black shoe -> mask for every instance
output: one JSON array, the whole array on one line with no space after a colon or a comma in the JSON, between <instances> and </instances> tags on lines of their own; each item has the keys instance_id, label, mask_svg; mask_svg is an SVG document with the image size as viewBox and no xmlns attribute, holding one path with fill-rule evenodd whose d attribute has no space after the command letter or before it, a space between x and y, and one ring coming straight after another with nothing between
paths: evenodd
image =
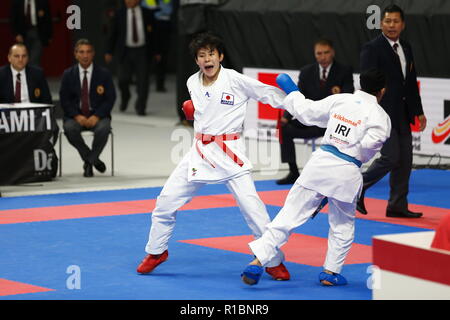
<instances>
[{"instance_id":1,"label":"black shoe","mask_svg":"<svg viewBox=\"0 0 450 320\"><path fill-rule=\"evenodd\" d=\"M423 214L421 213L416 213L408 210L398 211L387 209L386 211L386 215L387 217L404 218L418 218L422 217Z\"/></svg>"},{"instance_id":2,"label":"black shoe","mask_svg":"<svg viewBox=\"0 0 450 320\"><path fill-rule=\"evenodd\" d=\"M366 214L368 213L365 207L364 200L364 196L362 195L358 200L356 208L357 211L364 215L368 215Z\"/></svg>"},{"instance_id":3,"label":"black shoe","mask_svg":"<svg viewBox=\"0 0 450 320\"><path fill-rule=\"evenodd\" d=\"M99 158L94 164L95 169L102 173L104 173L106 170L106 166L104 162L102 162Z\"/></svg>"},{"instance_id":4,"label":"black shoe","mask_svg":"<svg viewBox=\"0 0 450 320\"><path fill-rule=\"evenodd\" d=\"M93 175L93 169L91 164L87 162L85 162L83 166L84 172L83 176L86 177L93 177L94 173Z\"/></svg>"},{"instance_id":5,"label":"black shoe","mask_svg":"<svg viewBox=\"0 0 450 320\"><path fill-rule=\"evenodd\" d=\"M284 178L280 179L276 181L276 184L280 185L293 184L294 184L297 179L298 179L299 175L298 171L297 173L293 172L289 172L289 174Z\"/></svg>"}]
</instances>

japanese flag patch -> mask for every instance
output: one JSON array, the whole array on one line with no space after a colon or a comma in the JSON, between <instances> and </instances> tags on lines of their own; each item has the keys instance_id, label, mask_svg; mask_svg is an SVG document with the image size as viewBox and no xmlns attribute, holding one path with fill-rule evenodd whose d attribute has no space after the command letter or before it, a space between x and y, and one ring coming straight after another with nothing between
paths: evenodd
<instances>
[{"instance_id":1,"label":"japanese flag patch","mask_svg":"<svg viewBox=\"0 0 450 320\"><path fill-rule=\"evenodd\" d=\"M221 100L221 104L232 105L234 105L234 95L227 93L223 92L222 95Z\"/></svg>"}]
</instances>

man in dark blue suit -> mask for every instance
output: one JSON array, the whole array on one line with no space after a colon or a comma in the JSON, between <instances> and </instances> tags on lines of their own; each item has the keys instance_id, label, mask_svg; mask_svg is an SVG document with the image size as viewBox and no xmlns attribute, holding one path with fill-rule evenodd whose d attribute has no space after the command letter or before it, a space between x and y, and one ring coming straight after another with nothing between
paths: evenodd
<instances>
[{"instance_id":1,"label":"man in dark blue suit","mask_svg":"<svg viewBox=\"0 0 450 320\"><path fill-rule=\"evenodd\" d=\"M315 63L304 66L300 71L298 86L307 99L316 100L320 100L330 95L338 93L353 93L354 89L352 68L341 64L334 59L335 53L332 42L327 39L320 39L315 42L314 47ZM293 184L299 176L299 172L296 162L296 156L294 140L296 138L310 139L323 136L326 129L315 126L307 126L294 119L286 110L281 120L281 135L280 139L281 159L283 163L288 163L289 167L289 172L287 176L275 182L280 185L289 184Z\"/></svg>"},{"instance_id":2,"label":"man in dark blue suit","mask_svg":"<svg viewBox=\"0 0 450 320\"><path fill-rule=\"evenodd\" d=\"M387 81L386 92L380 104L390 116L392 125L391 135L381 150L381 157L375 160L363 175L363 190L356 209L363 214L367 214L364 202L364 195L366 190L390 172L390 193L386 213L387 217L419 218L423 214L409 211L407 197L409 190L409 181L412 165L413 154L411 129L410 124L415 122L415 118L418 117L421 131L426 128L426 118L424 114L417 84L417 79L412 49L409 43L399 37L405 27L404 14L401 8L396 5L389 5L383 12L381 24L382 34L364 45L361 52L361 72L374 68L381 70L386 74Z\"/></svg>"},{"instance_id":3,"label":"man in dark blue suit","mask_svg":"<svg viewBox=\"0 0 450 320\"><path fill-rule=\"evenodd\" d=\"M124 0L125 6L116 12L112 24L112 29L107 44L105 58L106 64L112 61L114 51L119 67L119 73L118 77L119 87L121 94L121 101L120 110L123 111L127 110L129 100L131 96L129 88L132 80L132 76L136 75L137 100L135 106L136 113L143 116L146 115L146 106L149 92L150 64L154 54L159 61L160 56L157 52L157 45L154 12L139 5L140 0Z\"/></svg>"},{"instance_id":4,"label":"man in dark blue suit","mask_svg":"<svg viewBox=\"0 0 450 320\"><path fill-rule=\"evenodd\" d=\"M109 71L99 66L93 64L93 61L95 53L93 45L86 39L79 39L75 46L75 57L78 63L72 67L64 71L61 82L60 95L61 106L64 112L64 132L69 142L76 148L84 162L84 177L93 177L93 166L101 173L106 172L106 167L99 157L107 142L109 134L111 130L111 111L114 105L116 97L115 89L112 77ZM90 130L94 132L94 137L91 149L87 146L80 133L85 130Z\"/></svg>"},{"instance_id":5,"label":"man in dark blue suit","mask_svg":"<svg viewBox=\"0 0 450 320\"><path fill-rule=\"evenodd\" d=\"M14 103L27 102L49 104L53 103L48 84L42 69L28 64L29 58L26 46L22 44L15 44L10 49L8 55L9 64L6 65L0 68L0 103Z\"/></svg>"}]
</instances>

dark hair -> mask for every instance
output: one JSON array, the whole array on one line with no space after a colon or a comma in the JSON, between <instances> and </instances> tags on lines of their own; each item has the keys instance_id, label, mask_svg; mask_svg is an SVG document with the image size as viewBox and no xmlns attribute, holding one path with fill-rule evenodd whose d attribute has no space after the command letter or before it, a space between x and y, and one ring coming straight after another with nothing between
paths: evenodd
<instances>
[{"instance_id":1,"label":"dark hair","mask_svg":"<svg viewBox=\"0 0 450 320\"><path fill-rule=\"evenodd\" d=\"M224 54L224 45L222 39L218 36L208 31L209 32L200 33L195 36L191 41L189 45L190 53L191 51L192 56L196 59L198 51L203 48L207 48L211 50L217 49L219 55Z\"/></svg>"},{"instance_id":2,"label":"dark hair","mask_svg":"<svg viewBox=\"0 0 450 320\"><path fill-rule=\"evenodd\" d=\"M382 18L383 16L383 19L387 12L388 13L392 13L397 12L399 13L402 20L403 22L404 20L404 13L402 9L397 5L393 4L389 5L383 10Z\"/></svg>"},{"instance_id":3,"label":"dark hair","mask_svg":"<svg viewBox=\"0 0 450 320\"><path fill-rule=\"evenodd\" d=\"M369 93L374 95L384 88L386 84L386 78L385 74L381 71L377 69L370 69L365 71L360 74L360 84L362 91Z\"/></svg>"},{"instance_id":4,"label":"dark hair","mask_svg":"<svg viewBox=\"0 0 450 320\"><path fill-rule=\"evenodd\" d=\"M74 50L77 51L78 47L82 45L87 45L91 46L94 51L95 49L93 45L88 39L82 38L80 39L75 43Z\"/></svg>"},{"instance_id":5,"label":"dark hair","mask_svg":"<svg viewBox=\"0 0 450 320\"><path fill-rule=\"evenodd\" d=\"M330 39L325 38L321 38L317 40L314 43L314 48L317 45L321 45L328 46L332 48L334 48L333 43Z\"/></svg>"}]
</instances>

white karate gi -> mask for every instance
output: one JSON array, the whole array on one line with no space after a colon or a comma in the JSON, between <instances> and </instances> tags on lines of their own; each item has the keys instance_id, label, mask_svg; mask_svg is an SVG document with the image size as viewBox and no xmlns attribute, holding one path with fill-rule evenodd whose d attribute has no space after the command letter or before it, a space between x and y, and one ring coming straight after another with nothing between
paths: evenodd
<instances>
[{"instance_id":1,"label":"white karate gi","mask_svg":"<svg viewBox=\"0 0 450 320\"><path fill-rule=\"evenodd\" d=\"M270 220L264 204L260 199L256 191L250 172L252 166L250 161L245 155L245 144L242 138L224 141L216 140L205 144L195 137L191 148L169 177L157 199L156 206L152 213L152 223L149 234L149 240L144 251L151 254L160 254L168 248L168 242L172 235L175 224L177 210L192 199L197 190L208 183L225 183L237 202L241 211L255 238L259 238L263 233ZM205 87L202 83L202 75L200 71L190 77L186 83L195 108L194 119L194 128L196 133L214 136L220 136L226 134L237 136L241 134L248 100L252 98L258 101L280 108L286 95L280 89L265 84L232 70L221 67L219 75L214 84ZM277 266L284 260L284 256L280 250L268 264L269 267ZM241 160L240 165L228 154L224 152L224 145Z\"/></svg>"},{"instance_id":2,"label":"white karate gi","mask_svg":"<svg viewBox=\"0 0 450 320\"><path fill-rule=\"evenodd\" d=\"M319 148L313 154L289 193L284 206L275 218L269 225L262 237L248 244L252 251L263 265L277 253L280 247L286 243L293 229L305 223L317 208L324 197L328 197L329 203L329 224L328 249L324 268L339 274L354 238L354 224L356 203L362 188L362 177L360 169L355 163L343 159L330 152ZM336 94L316 102L306 99L300 92L294 91L287 96L284 103L286 110L302 123L327 128L322 140L322 145L329 145L363 163L369 161L381 148L390 135L391 125L389 116L385 112L378 104L375 96L366 93L362 91L357 91L353 94Z\"/></svg>"}]
</instances>

